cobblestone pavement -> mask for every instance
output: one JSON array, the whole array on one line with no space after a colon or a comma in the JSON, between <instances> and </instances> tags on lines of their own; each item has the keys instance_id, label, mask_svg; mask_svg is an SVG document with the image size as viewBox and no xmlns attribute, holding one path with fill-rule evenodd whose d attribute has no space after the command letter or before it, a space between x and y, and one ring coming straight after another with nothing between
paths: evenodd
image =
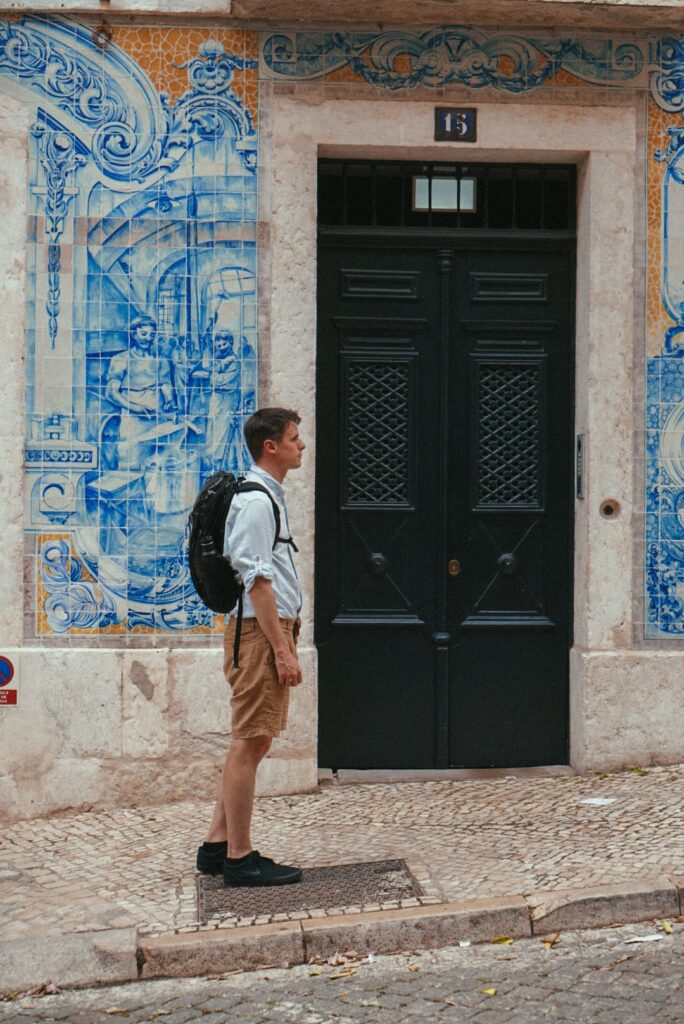
<instances>
[{"instance_id":1,"label":"cobblestone pavement","mask_svg":"<svg viewBox=\"0 0 684 1024\"><path fill-rule=\"evenodd\" d=\"M587 777L514 777L468 781L344 785L329 783L309 795L258 799L255 816L255 843L263 852L307 866L404 857L423 887L423 895L391 906L562 889L632 880L644 876L684 874L684 834L681 823L684 765ZM4 827L0 841L0 940L24 938L41 931L64 931L136 926L145 934L198 929L194 856L211 814L209 802L76 814ZM268 921L264 916L217 919L202 927L230 927ZM379 908L369 903L359 908L329 907L328 913L351 913Z\"/></svg>"},{"instance_id":2,"label":"cobblestone pavement","mask_svg":"<svg viewBox=\"0 0 684 1024\"><path fill-rule=\"evenodd\" d=\"M187 1024L195 1021L238 1024L350 1024L357 1021L379 1024L430 1021L476 1024L538 1024L548 1021L584 1024L680 1024L684 1019L684 926L676 925L669 936L649 925L632 925L617 929L562 934L550 949L538 939L521 940L510 945L490 944L413 955L409 952L349 967L308 965L287 970L267 969L251 974L238 974L226 979L187 979L147 982L0 1003L0 1022L67 1022L71 1024L103 1024L109 1022ZM627 939L652 934L661 935L661 941L630 943Z\"/></svg>"}]
</instances>

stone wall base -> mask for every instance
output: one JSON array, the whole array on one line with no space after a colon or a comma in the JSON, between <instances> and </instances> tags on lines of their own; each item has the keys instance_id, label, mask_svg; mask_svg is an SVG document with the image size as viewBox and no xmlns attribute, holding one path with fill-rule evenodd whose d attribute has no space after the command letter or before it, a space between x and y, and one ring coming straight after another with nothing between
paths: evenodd
<instances>
[{"instance_id":1,"label":"stone wall base","mask_svg":"<svg viewBox=\"0 0 684 1024\"><path fill-rule=\"evenodd\" d=\"M570 671L571 679L570 715L571 731L571 765L580 772L616 769L628 766L684 762L684 732L681 727L684 714L684 661L680 652L655 650L600 652L583 651L576 648L571 653Z\"/></svg>"},{"instance_id":2,"label":"stone wall base","mask_svg":"<svg viewBox=\"0 0 684 1024\"><path fill-rule=\"evenodd\" d=\"M167 803L203 797L213 799L230 738L230 692L223 675L221 649L106 651L83 648L24 649L3 651L17 665L17 707L5 707L0 718L0 821L33 818L57 812ZM310 722L315 720L315 650L304 648L300 651L306 682L293 694L291 724L284 738L275 741L271 753L260 769L257 792L271 795L307 791L317 786L316 751L310 740Z\"/></svg>"}]
</instances>

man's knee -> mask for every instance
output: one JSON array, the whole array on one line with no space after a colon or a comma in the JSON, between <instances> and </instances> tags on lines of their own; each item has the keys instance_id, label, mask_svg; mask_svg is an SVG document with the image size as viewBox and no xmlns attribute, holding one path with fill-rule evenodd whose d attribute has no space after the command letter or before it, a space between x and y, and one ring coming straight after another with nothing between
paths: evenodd
<instances>
[{"instance_id":1,"label":"man's knee","mask_svg":"<svg viewBox=\"0 0 684 1024\"><path fill-rule=\"evenodd\" d=\"M256 736L258 737L240 738L233 738L231 745L231 752L242 759L243 758L248 759L258 764L269 751L272 743L272 738L267 736Z\"/></svg>"}]
</instances>

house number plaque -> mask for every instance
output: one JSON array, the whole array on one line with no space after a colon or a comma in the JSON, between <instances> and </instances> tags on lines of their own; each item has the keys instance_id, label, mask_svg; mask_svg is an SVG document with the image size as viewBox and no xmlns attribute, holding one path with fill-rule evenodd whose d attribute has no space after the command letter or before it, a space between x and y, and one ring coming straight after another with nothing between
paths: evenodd
<instances>
[{"instance_id":1,"label":"house number plaque","mask_svg":"<svg viewBox=\"0 0 684 1024\"><path fill-rule=\"evenodd\" d=\"M435 108L435 141L444 141L476 142L477 133L477 108L443 108Z\"/></svg>"}]
</instances>

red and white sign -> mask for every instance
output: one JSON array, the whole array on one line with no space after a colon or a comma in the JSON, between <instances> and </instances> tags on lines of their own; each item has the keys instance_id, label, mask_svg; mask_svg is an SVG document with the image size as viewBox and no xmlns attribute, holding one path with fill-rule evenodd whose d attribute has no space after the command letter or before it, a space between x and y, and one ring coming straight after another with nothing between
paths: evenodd
<instances>
[{"instance_id":1,"label":"red and white sign","mask_svg":"<svg viewBox=\"0 0 684 1024\"><path fill-rule=\"evenodd\" d=\"M0 654L0 707L17 706L18 700L18 691L16 687L18 683L18 676L16 658L14 660L5 655ZM9 689L8 686L13 681L15 688Z\"/></svg>"}]
</instances>

